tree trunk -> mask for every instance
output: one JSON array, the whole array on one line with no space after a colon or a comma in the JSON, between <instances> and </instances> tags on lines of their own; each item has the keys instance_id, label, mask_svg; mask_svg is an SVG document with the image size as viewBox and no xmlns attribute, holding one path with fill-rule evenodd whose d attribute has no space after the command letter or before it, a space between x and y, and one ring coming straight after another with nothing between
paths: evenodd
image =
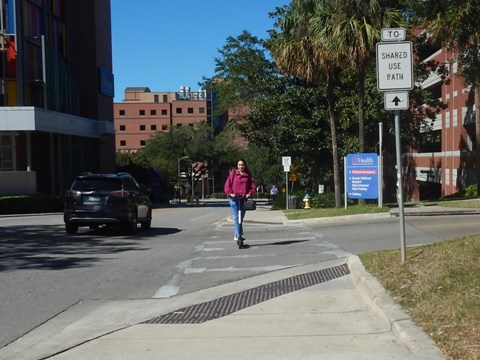
<instances>
[{"instance_id":1,"label":"tree trunk","mask_svg":"<svg viewBox=\"0 0 480 360\"><path fill-rule=\"evenodd\" d=\"M334 107L335 102L334 95L334 85L332 75L327 75L327 88L328 106L330 122L331 137L332 147L333 169L334 181L335 203L336 208L342 208L341 199L340 171L338 153L337 137L336 130L336 117Z\"/></svg>"},{"instance_id":2,"label":"tree trunk","mask_svg":"<svg viewBox=\"0 0 480 360\"><path fill-rule=\"evenodd\" d=\"M357 87L358 95L358 109L359 131L359 152L364 154L365 150L365 124L364 113L365 91L365 73L363 69L364 68L360 68L358 72L358 83ZM364 199L358 199L358 205L366 205L366 200Z\"/></svg>"},{"instance_id":3,"label":"tree trunk","mask_svg":"<svg viewBox=\"0 0 480 360\"><path fill-rule=\"evenodd\" d=\"M359 152L364 154L365 150L365 127L364 110L365 104L364 106L365 98L365 74L362 68L358 72L358 84L357 88L358 94L358 109L359 131Z\"/></svg>"},{"instance_id":4,"label":"tree trunk","mask_svg":"<svg viewBox=\"0 0 480 360\"><path fill-rule=\"evenodd\" d=\"M475 119L475 131L476 137L475 141L476 147L475 155L476 159L475 164L476 164L475 175L476 173L477 192L477 196L480 197L480 87L476 86L474 92L474 99L475 105L474 103Z\"/></svg>"}]
</instances>

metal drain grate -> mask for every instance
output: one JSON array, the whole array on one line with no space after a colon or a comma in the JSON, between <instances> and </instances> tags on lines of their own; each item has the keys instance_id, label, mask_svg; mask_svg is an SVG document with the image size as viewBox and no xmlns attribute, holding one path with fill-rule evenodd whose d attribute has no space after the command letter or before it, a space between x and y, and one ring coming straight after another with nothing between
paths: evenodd
<instances>
[{"instance_id":1,"label":"metal drain grate","mask_svg":"<svg viewBox=\"0 0 480 360\"><path fill-rule=\"evenodd\" d=\"M219 318L240 310L288 293L295 291L344 276L350 273L347 263L334 267L295 276L285 279L256 287L251 289L185 308L145 321L144 324L196 324Z\"/></svg>"}]
</instances>

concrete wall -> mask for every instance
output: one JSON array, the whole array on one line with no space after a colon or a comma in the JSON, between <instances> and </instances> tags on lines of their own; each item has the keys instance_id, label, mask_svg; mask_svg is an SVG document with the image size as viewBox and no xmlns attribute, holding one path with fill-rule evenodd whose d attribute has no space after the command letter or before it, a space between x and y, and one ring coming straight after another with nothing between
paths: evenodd
<instances>
[{"instance_id":1,"label":"concrete wall","mask_svg":"<svg viewBox=\"0 0 480 360\"><path fill-rule=\"evenodd\" d=\"M36 171L15 171L13 172L0 172L0 196L21 195L28 195L37 193L36 184Z\"/></svg>"}]
</instances>

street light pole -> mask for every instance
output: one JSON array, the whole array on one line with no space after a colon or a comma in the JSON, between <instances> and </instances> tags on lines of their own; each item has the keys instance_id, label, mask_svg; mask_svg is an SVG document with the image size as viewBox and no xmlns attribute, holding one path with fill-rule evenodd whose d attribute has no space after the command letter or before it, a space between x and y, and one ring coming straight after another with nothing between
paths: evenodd
<instances>
[{"instance_id":1,"label":"street light pole","mask_svg":"<svg viewBox=\"0 0 480 360\"><path fill-rule=\"evenodd\" d=\"M191 193L191 199L192 207L194 204L194 163L192 160L191 165Z\"/></svg>"},{"instance_id":2,"label":"street light pole","mask_svg":"<svg viewBox=\"0 0 480 360\"><path fill-rule=\"evenodd\" d=\"M180 164L182 160L189 159L189 157L188 156L184 156L180 158L177 158L177 170L178 174L177 178L177 182L181 182L181 177ZM179 196L179 203L181 202L181 198Z\"/></svg>"}]
</instances>

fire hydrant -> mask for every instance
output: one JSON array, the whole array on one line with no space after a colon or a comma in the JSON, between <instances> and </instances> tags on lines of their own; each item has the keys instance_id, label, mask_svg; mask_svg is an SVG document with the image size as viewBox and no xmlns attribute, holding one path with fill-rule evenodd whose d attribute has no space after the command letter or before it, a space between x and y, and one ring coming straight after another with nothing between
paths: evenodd
<instances>
[{"instance_id":1,"label":"fire hydrant","mask_svg":"<svg viewBox=\"0 0 480 360\"><path fill-rule=\"evenodd\" d=\"M311 202L311 198L310 194L306 193L305 197L303 199L304 205L304 209L311 209L310 202Z\"/></svg>"}]
</instances>

